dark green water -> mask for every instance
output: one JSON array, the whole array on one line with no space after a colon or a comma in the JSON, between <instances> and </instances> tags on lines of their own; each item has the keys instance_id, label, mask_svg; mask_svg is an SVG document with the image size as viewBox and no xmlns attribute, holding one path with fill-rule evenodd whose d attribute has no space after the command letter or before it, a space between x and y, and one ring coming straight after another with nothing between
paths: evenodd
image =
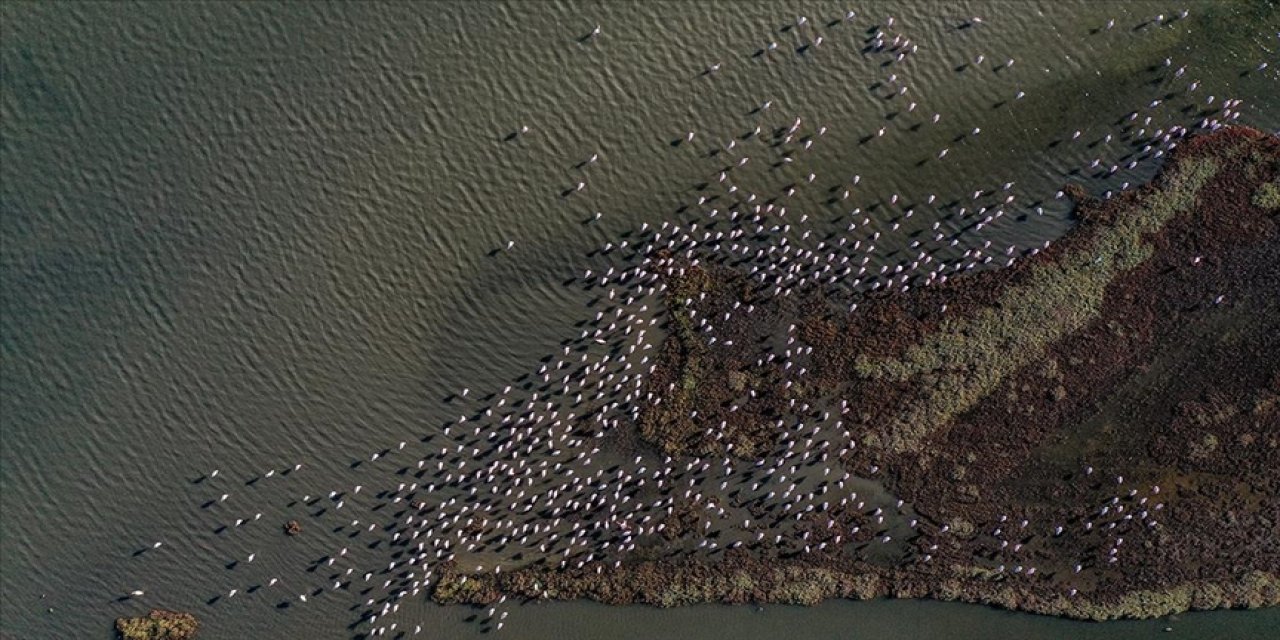
<instances>
[{"instance_id":1,"label":"dark green water","mask_svg":"<svg viewBox=\"0 0 1280 640\"><path fill-rule=\"evenodd\" d=\"M209 597L272 575L302 583L297 547L279 535L275 516L291 498L379 477L348 462L432 431L455 412L440 399L461 388L499 389L577 333L589 296L561 281L609 261L586 253L640 225L670 220L720 164L698 152L735 138L761 120L749 110L773 99L765 123L785 127L795 116L830 128L811 153L781 172L760 161L742 171L742 187L765 192L813 171L825 180L862 176L850 205L891 195L951 197L1013 181L1022 202L1046 198L1044 213L991 228L983 238L1026 246L1061 235L1071 222L1051 197L1070 169L1104 153L1081 144L1047 145L1079 128L1096 138L1133 109L1189 126L1174 110L1147 104L1196 78L1199 96L1242 99L1240 122L1270 130L1280 128L1276 70L1244 73L1276 55L1279 16L1272 2L1067 2L861 2L853 25L821 26L826 43L803 55L792 50L808 36L780 29L804 14L820 26L844 15L844 4L747 2L446 2L426 4L0 4L0 370L1 382L0 636L19 638L107 638L112 618L163 606L196 612L210 637L349 638L354 596L337 595L285 611L252 594L207 605ZM1128 638L1159 634L1168 621L1090 625L960 605L914 602L838 603L808 609L704 607L667 611L567 603L514 609L504 634L514 637L1015 637ZM913 115L886 121L886 102L867 87L888 73L859 52L863 30L891 15L921 48L909 68ZM1191 614L1172 624L1181 638L1257 638L1280 627L1276 611ZM478 634L467 609L443 609L412 600L393 619L446 638ZM218 537L200 503L225 490L235 518L268 511L271 523ZM1099 191L1151 176L1153 163L1087 184ZM1000 73L954 70L978 55L1018 62ZM297 475L246 488L243 478L304 462ZM877 219L890 249L933 221L923 214L896 235ZM599 152L583 193L561 197L581 176L573 165ZM1134 25L1185 8L1189 19L1134 32ZM225 571L222 564L254 551L254 576ZM1151 84L1166 57L1187 76ZM225 489L190 482L213 468L222 469ZM802 195L793 209L821 210L820 195ZM961 18L982 15L981 29L956 30ZM752 58L770 40L782 43L780 54ZM935 112L941 122L912 131L909 124ZM576 40L598 23L603 37L586 45ZM670 146L687 131L697 131L696 144ZM524 124L532 131L511 143L501 139ZM135 558L132 552L157 540L166 546ZM950 146L947 162L917 163ZM304 553L324 553L321 539L308 539ZM142 599L116 600L134 588L147 591ZM976 126L982 136L950 142ZM887 136L858 144L883 125Z\"/></svg>"}]
</instances>

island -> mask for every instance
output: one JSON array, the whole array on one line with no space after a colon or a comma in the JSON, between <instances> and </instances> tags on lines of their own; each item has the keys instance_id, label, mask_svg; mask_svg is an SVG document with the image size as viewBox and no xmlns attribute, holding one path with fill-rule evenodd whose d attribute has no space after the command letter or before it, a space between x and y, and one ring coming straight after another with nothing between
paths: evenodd
<instances>
[{"instance_id":1,"label":"island","mask_svg":"<svg viewBox=\"0 0 1280 640\"><path fill-rule=\"evenodd\" d=\"M199 626L198 620L190 613L153 609L148 615L131 618L117 618L115 626L121 640L187 640L196 637Z\"/></svg>"},{"instance_id":2,"label":"island","mask_svg":"<svg viewBox=\"0 0 1280 640\"><path fill-rule=\"evenodd\" d=\"M773 297L732 261L695 263L657 248L651 258L674 266L664 279L667 323L645 390L662 398L637 414L632 438L673 458L754 460L780 447L779 415L801 412L836 420L848 437L820 453L847 470L846 478L806 478L813 467L783 469L820 493L866 481L868 492L881 490L911 510L890 528L881 509L834 501L804 513L744 491L659 492L673 501L658 534L641 536L627 549L565 566L535 561L494 573L446 562L431 595L440 603L493 603L501 598L578 599L671 606L705 602L813 604L829 598L927 598L971 602L1080 619L1149 618L1195 609L1280 605L1280 294L1280 143L1274 135L1243 127L1229 127L1182 141L1152 183L1102 200L1069 186L1078 224L1066 236L999 269L978 269L905 290L868 292L851 311L818 285ZM706 512L727 506L751 515L734 530L695 548ZM761 345L784 341L791 353L806 353L802 368L763 360ZM729 318L716 326L717 345L710 345L694 319ZM818 436L792 432L791 441L818 447Z\"/></svg>"}]
</instances>

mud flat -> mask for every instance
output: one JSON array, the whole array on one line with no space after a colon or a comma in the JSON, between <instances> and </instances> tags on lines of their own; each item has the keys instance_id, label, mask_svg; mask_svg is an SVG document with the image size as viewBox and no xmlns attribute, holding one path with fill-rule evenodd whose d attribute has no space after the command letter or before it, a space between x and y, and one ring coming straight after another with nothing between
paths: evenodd
<instances>
[{"instance_id":1,"label":"mud flat","mask_svg":"<svg viewBox=\"0 0 1280 640\"><path fill-rule=\"evenodd\" d=\"M638 438L668 455L756 458L778 447L777 420L799 405L838 411L850 441L837 458L848 473L875 480L913 509L912 532L892 558L867 555L875 535L859 527L868 514L837 508L793 518L761 506L759 520L788 523L787 538L804 536L804 552L763 542L725 546L709 554L687 549L698 518L671 511L664 534L624 555L574 568L534 562L503 574L469 574L448 565L433 594L441 602L489 603L504 596L677 606L707 601L813 603L829 598L903 597L966 601L1081 619L1150 618L1193 609L1276 606L1280 599L1280 311L1280 140L1248 128L1229 128L1183 142L1153 183L1102 202L1069 190L1077 205L1078 227L1059 241L1002 269L969 273L910 290L867 294L853 311L818 287L776 298L731 262L690 265L668 281L668 332L647 385L665 401L639 415ZM806 375L760 360L762 345L789 337L819 355L806 360ZM717 327L720 344L709 346L694 328L691 313L718 318L739 304L756 310Z\"/></svg>"}]
</instances>

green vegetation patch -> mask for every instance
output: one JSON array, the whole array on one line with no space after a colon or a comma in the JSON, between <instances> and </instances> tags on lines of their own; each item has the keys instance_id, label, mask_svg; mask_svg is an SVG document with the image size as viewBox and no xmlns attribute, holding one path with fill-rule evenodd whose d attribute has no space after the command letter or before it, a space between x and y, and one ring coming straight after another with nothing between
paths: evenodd
<instances>
[{"instance_id":1,"label":"green vegetation patch","mask_svg":"<svg viewBox=\"0 0 1280 640\"><path fill-rule=\"evenodd\" d=\"M186 640L195 637L199 626L198 620L190 613L161 610L153 610L146 616L131 618L120 618L115 621L116 629L123 640Z\"/></svg>"},{"instance_id":2,"label":"green vegetation patch","mask_svg":"<svg viewBox=\"0 0 1280 640\"><path fill-rule=\"evenodd\" d=\"M1275 182L1268 182L1261 185L1255 192L1252 199L1253 204L1258 207L1267 211L1273 211L1280 210L1280 185Z\"/></svg>"}]
</instances>

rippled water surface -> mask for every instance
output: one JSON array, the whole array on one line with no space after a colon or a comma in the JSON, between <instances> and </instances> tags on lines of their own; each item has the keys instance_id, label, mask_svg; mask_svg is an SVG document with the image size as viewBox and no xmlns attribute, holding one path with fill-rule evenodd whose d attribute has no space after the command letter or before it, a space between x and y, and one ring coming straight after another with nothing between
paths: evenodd
<instances>
[{"instance_id":1,"label":"rippled water surface","mask_svg":"<svg viewBox=\"0 0 1280 640\"><path fill-rule=\"evenodd\" d=\"M742 189L772 193L813 173L821 186L861 178L841 212L888 198L948 200L1010 182L1023 207L973 237L1030 247L1070 229L1069 211L1052 194L1070 180L1100 192L1150 178L1158 160L1095 178L1089 162L1119 155L1096 141L1134 110L1155 118L1152 128L1196 124L1181 108L1189 82L1201 82L1193 100L1238 98L1241 123L1280 129L1276 68L1250 71L1276 55L1280 13L1266 1L1175 2L1064 0L1052 2L858 2L856 19L844 23L845 4L822 2L443 2L420 4L0 4L0 150L2 511L0 636L20 638L107 638L112 618L163 606L195 612L209 637L350 638L354 594L282 609L263 596L207 601L244 580L303 574L277 521L218 536L200 504L222 490L245 517L352 481L351 460L433 432L456 412L441 399L464 387L498 390L577 335L595 294L562 284L568 277L614 264L593 250L646 223L681 220L727 160L707 153L736 139L758 159L736 174ZM1169 626L1201 638L1254 637L1280 626L1276 611L1190 614L1179 620L1090 625L960 605L922 602L832 602L815 608L706 606L669 611L569 603L518 607L502 633L518 638L635 637L1144 637ZM788 127L796 117L828 131L794 162L772 167L752 128ZM476 635L470 609L437 607L414 600L396 618L443 638ZM920 48L905 68L862 52L867 30L890 17ZM924 207L916 218L876 216L871 228L885 232L876 268L939 218ZM803 192L789 208L836 224L826 188ZM222 565L252 551L260 556L251 579ZM302 471L250 486L244 480L298 463ZM218 467L223 489L192 481ZM1188 19L1138 27L1185 9ZM978 28L956 28L972 15L984 18ZM141 599L117 600L134 588L147 591ZM598 23L601 37L580 42Z\"/></svg>"}]
</instances>

